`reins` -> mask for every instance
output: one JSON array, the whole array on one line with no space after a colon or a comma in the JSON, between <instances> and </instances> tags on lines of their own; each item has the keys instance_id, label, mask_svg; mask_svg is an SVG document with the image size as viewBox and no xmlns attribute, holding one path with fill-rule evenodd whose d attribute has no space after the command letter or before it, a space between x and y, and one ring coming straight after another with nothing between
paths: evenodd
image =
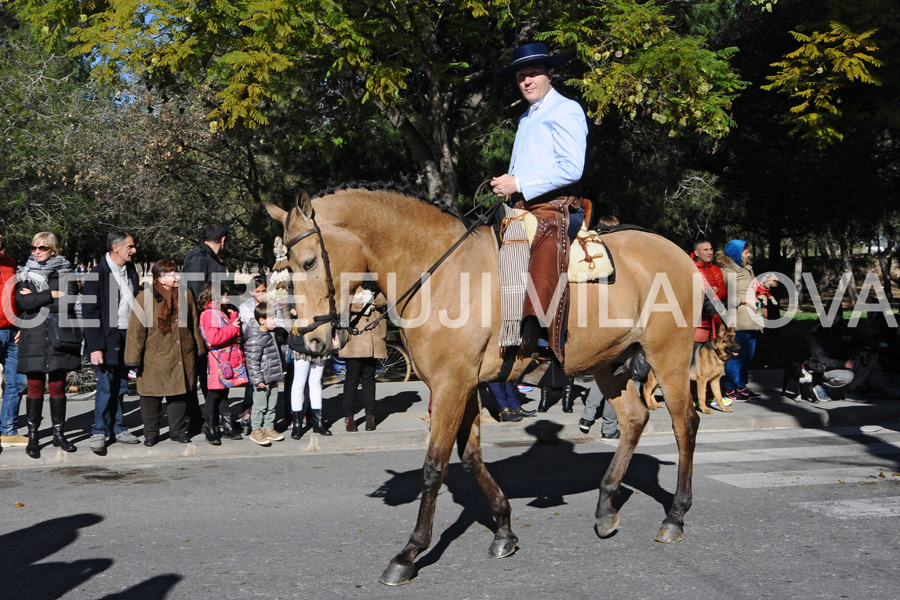
<instances>
[{"instance_id":1,"label":"reins","mask_svg":"<svg viewBox=\"0 0 900 600\"><path fill-rule=\"evenodd\" d=\"M295 236L286 242L285 246L288 252L292 247L305 238L315 234L318 238L325 270L328 289L329 314L313 316L311 324L304 327L295 329L294 333L301 336L329 322L335 331L342 329L346 330L352 335L357 335L372 330L402 302L417 292L437 269L463 242L479 226L487 223L491 215L490 211L482 216L472 224L460 238L402 295L377 318L360 330L356 327L363 315L373 303L374 297L368 300L364 306L345 327L341 322L340 315L336 310L335 289L328 256L321 231L316 222L314 213L309 216L313 223L313 227Z\"/></svg>"}]
</instances>

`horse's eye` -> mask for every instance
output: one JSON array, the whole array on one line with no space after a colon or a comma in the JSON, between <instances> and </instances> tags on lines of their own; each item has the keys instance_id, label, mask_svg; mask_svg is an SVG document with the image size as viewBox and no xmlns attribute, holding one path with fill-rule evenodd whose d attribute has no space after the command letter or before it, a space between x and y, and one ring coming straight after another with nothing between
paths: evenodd
<instances>
[{"instance_id":1,"label":"horse's eye","mask_svg":"<svg viewBox=\"0 0 900 600\"><path fill-rule=\"evenodd\" d=\"M316 263L316 258L312 258L307 260L302 264L303 271L309 271L313 269L315 267Z\"/></svg>"}]
</instances>

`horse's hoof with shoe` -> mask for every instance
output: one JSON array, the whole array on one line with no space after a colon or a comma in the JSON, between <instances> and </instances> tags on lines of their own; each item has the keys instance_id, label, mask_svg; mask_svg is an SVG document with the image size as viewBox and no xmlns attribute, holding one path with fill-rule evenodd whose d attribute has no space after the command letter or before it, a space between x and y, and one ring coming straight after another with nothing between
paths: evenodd
<instances>
[{"instance_id":1,"label":"horse's hoof with shoe","mask_svg":"<svg viewBox=\"0 0 900 600\"><path fill-rule=\"evenodd\" d=\"M382 583L389 586L397 586L409 583L415 573L414 567L400 564L392 561L385 570L379 580Z\"/></svg>"},{"instance_id":2,"label":"horse's hoof with shoe","mask_svg":"<svg viewBox=\"0 0 900 600\"><path fill-rule=\"evenodd\" d=\"M618 527L620 520L619 514L615 512L615 514L602 517L598 517L594 527L597 536L601 538L606 538L611 536Z\"/></svg>"},{"instance_id":3,"label":"horse's hoof with shoe","mask_svg":"<svg viewBox=\"0 0 900 600\"><path fill-rule=\"evenodd\" d=\"M683 537L683 526L670 523L664 523L654 540L661 543L673 543L682 541Z\"/></svg>"},{"instance_id":4,"label":"horse's hoof with shoe","mask_svg":"<svg viewBox=\"0 0 900 600\"><path fill-rule=\"evenodd\" d=\"M504 558L516 552L518 539L517 537L507 538L498 538L500 537L494 539L489 548L489 557L497 559Z\"/></svg>"}]
</instances>

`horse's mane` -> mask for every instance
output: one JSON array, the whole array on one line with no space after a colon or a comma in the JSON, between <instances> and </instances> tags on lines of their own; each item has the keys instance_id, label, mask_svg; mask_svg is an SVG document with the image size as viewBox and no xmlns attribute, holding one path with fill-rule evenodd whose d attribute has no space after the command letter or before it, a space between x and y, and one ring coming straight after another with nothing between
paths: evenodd
<instances>
[{"instance_id":1,"label":"horse's mane","mask_svg":"<svg viewBox=\"0 0 900 600\"><path fill-rule=\"evenodd\" d=\"M388 182L347 182L335 187L330 187L316 194L313 198L323 198L327 196L332 195L340 191L358 189L376 192L391 192L415 198L422 202L439 209L443 212L458 219L467 226L471 225L471 221L461 214L455 209L422 194L403 187L397 184Z\"/></svg>"}]
</instances>

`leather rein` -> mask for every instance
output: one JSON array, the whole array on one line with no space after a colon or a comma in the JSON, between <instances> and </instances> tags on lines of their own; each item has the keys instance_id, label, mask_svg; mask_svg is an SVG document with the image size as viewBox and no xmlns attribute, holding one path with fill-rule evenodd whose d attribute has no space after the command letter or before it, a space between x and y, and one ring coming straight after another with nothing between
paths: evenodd
<instances>
[{"instance_id":1,"label":"leather rein","mask_svg":"<svg viewBox=\"0 0 900 600\"><path fill-rule=\"evenodd\" d=\"M331 324L334 332L345 328L351 335L358 335L373 329L394 309L403 301L418 291L436 270L462 243L479 225L486 224L492 214L488 212L474 222L458 240L401 296L377 318L360 330L355 327L363 315L372 304L374 297L367 302L363 308L346 326L341 323L341 316L336 309L335 288L328 255L320 228L316 222L314 213L309 216L314 226L287 240L284 244L289 254L292 247L304 239L312 235L317 235L325 271L328 291L329 311L328 315L317 315L312 318L312 323L304 327L294 329L292 333L302 336L327 323Z\"/></svg>"}]
</instances>

